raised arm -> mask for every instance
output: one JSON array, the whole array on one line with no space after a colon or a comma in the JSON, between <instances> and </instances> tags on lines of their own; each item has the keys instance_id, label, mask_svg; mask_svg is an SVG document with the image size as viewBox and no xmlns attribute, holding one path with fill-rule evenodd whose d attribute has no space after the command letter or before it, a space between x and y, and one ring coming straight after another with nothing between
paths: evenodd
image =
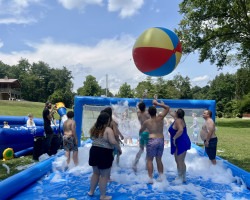
<instances>
[{"instance_id":1,"label":"raised arm","mask_svg":"<svg viewBox=\"0 0 250 200\"><path fill-rule=\"evenodd\" d=\"M158 116L163 118L168 114L170 107L168 105L164 104L164 102L159 103L155 98L153 101L153 105L162 107L164 109Z\"/></svg>"}]
</instances>

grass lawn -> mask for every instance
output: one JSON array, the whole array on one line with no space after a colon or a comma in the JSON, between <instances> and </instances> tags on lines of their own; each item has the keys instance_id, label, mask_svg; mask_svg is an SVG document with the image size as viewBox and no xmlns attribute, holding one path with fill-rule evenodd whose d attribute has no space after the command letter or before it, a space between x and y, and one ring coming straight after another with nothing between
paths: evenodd
<instances>
[{"instance_id":1,"label":"grass lawn","mask_svg":"<svg viewBox=\"0 0 250 200\"><path fill-rule=\"evenodd\" d=\"M250 158L248 153L250 145L250 120L248 119L216 119L216 124L218 129L216 133L218 137L218 142L217 155L239 167L249 172L250 172Z\"/></svg>"},{"instance_id":2,"label":"grass lawn","mask_svg":"<svg viewBox=\"0 0 250 200\"><path fill-rule=\"evenodd\" d=\"M36 102L22 101L12 101L0 100L0 116L26 116L30 113L32 113L33 114L35 118L42 118L42 114L45 104L45 103ZM57 119L59 119L59 116L60 115L56 114L53 116ZM66 109L69 110L73 110L71 109Z\"/></svg>"},{"instance_id":3,"label":"grass lawn","mask_svg":"<svg viewBox=\"0 0 250 200\"><path fill-rule=\"evenodd\" d=\"M3 180L8 177L13 175L25 169L31 165L35 163L35 161L33 161L32 156L23 156L23 157L11 159L12 160L5 160L7 161L0 160L0 181ZM5 164L8 166L8 168L7 168L2 165ZM8 169L9 168L9 172L8 174Z\"/></svg>"},{"instance_id":4,"label":"grass lawn","mask_svg":"<svg viewBox=\"0 0 250 200\"><path fill-rule=\"evenodd\" d=\"M249 172L250 172L250 158L248 152L250 145L250 120L242 119L216 119L216 123L218 140L218 149L217 155L239 167ZM27 116L28 113L33 113L34 117L41 118L42 116L42 111L44 107L44 103L28 102L4 101L0 101L0 115L19 116ZM23 166L34 163L31 156L24 156L26 157L16 158L11 160L5 161L0 161L0 181L20 171L17 167ZM1 165L3 164L9 165L10 170L9 174L6 173L7 169ZM59 117L58 115L54 116L58 119Z\"/></svg>"}]
</instances>

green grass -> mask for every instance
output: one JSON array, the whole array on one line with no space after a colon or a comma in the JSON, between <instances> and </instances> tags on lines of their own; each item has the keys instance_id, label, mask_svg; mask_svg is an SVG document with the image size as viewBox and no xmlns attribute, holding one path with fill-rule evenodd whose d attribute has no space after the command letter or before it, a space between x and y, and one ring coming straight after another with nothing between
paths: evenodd
<instances>
[{"instance_id":1,"label":"green grass","mask_svg":"<svg viewBox=\"0 0 250 200\"><path fill-rule=\"evenodd\" d=\"M250 172L250 159L249 155L250 139L250 120L246 119L218 119L217 118L216 123L218 129L216 133L218 137L218 146L217 150L219 150L217 154L219 156L222 158L247 171Z\"/></svg>"},{"instance_id":2,"label":"green grass","mask_svg":"<svg viewBox=\"0 0 250 200\"><path fill-rule=\"evenodd\" d=\"M36 102L22 101L12 101L0 100L0 104L1 116L26 116L30 113L32 113L33 114L35 118L42 118L42 114L45 104L45 103ZM57 119L59 119L59 115L57 114L56 114L53 116ZM68 109L67 107L67 110L71 110L73 109Z\"/></svg>"},{"instance_id":3,"label":"green grass","mask_svg":"<svg viewBox=\"0 0 250 200\"><path fill-rule=\"evenodd\" d=\"M25 169L25 166L27 166L27 167L32 164L36 162L34 160L33 162L32 156L24 156L22 157L13 159L4 161L2 160L0 160L0 181L5 179ZM8 172L6 168L2 165L5 164L9 167L10 170L8 174L7 172Z\"/></svg>"},{"instance_id":4,"label":"green grass","mask_svg":"<svg viewBox=\"0 0 250 200\"><path fill-rule=\"evenodd\" d=\"M245 170L250 172L250 158L248 152L250 145L250 120L240 119L216 119L217 132L216 133L218 137L218 151L217 155L224 159ZM36 118L42 118L42 111L44 107L44 103L29 102L23 101L24 102L6 101L0 101L0 105L1 115L18 116L25 116L29 113L33 113ZM15 167L27 165L34 162L31 156L24 156L26 157L12 159L7 161L0 161L0 181L16 173L21 172ZM1 165L4 163L10 167L10 174L6 174L6 169ZM60 116L54 116L57 118Z\"/></svg>"}]
</instances>

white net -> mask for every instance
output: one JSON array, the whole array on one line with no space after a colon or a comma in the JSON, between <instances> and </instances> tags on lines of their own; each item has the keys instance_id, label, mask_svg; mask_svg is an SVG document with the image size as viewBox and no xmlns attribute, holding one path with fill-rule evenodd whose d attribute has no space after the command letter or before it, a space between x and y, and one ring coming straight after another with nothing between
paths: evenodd
<instances>
[{"instance_id":1,"label":"white net","mask_svg":"<svg viewBox=\"0 0 250 200\"><path fill-rule=\"evenodd\" d=\"M112 109L113 115L113 119L118 123L118 127L123 136L124 136L125 140L129 139L130 140L137 140L138 138L140 126L139 122L137 118L137 111L136 107L128 107L128 103L124 102L122 104L118 104L110 105ZM185 113L185 120L188 131L188 134L192 142L197 143L203 143L200 137L200 130L202 125L204 121L202 117L202 112L203 114L204 109L184 109ZM101 111L101 110L109 106L83 105L82 124L83 137L89 137L89 131L96 121L97 118ZM168 129L171 123L173 122L173 118L169 115L166 115L164 122L164 129L163 129L165 140L169 140L169 136ZM159 107L158 112L161 112L161 109ZM178 108L171 108L172 111Z\"/></svg>"}]
</instances>

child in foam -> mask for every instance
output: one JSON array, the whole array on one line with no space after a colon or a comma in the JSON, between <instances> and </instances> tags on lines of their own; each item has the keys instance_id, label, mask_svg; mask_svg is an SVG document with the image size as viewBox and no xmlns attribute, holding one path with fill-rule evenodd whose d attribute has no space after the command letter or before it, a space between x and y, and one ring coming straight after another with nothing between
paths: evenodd
<instances>
[{"instance_id":1,"label":"child in foam","mask_svg":"<svg viewBox=\"0 0 250 200\"><path fill-rule=\"evenodd\" d=\"M27 117L29 117L26 123L27 127L35 127L36 126L33 118L33 114L31 113L27 115L29 116Z\"/></svg>"},{"instance_id":2,"label":"child in foam","mask_svg":"<svg viewBox=\"0 0 250 200\"><path fill-rule=\"evenodd\" d=\"M10 128L10 127L7 121L4 121L3 129L4 128Z\"/></svg>"}]
</instances>

